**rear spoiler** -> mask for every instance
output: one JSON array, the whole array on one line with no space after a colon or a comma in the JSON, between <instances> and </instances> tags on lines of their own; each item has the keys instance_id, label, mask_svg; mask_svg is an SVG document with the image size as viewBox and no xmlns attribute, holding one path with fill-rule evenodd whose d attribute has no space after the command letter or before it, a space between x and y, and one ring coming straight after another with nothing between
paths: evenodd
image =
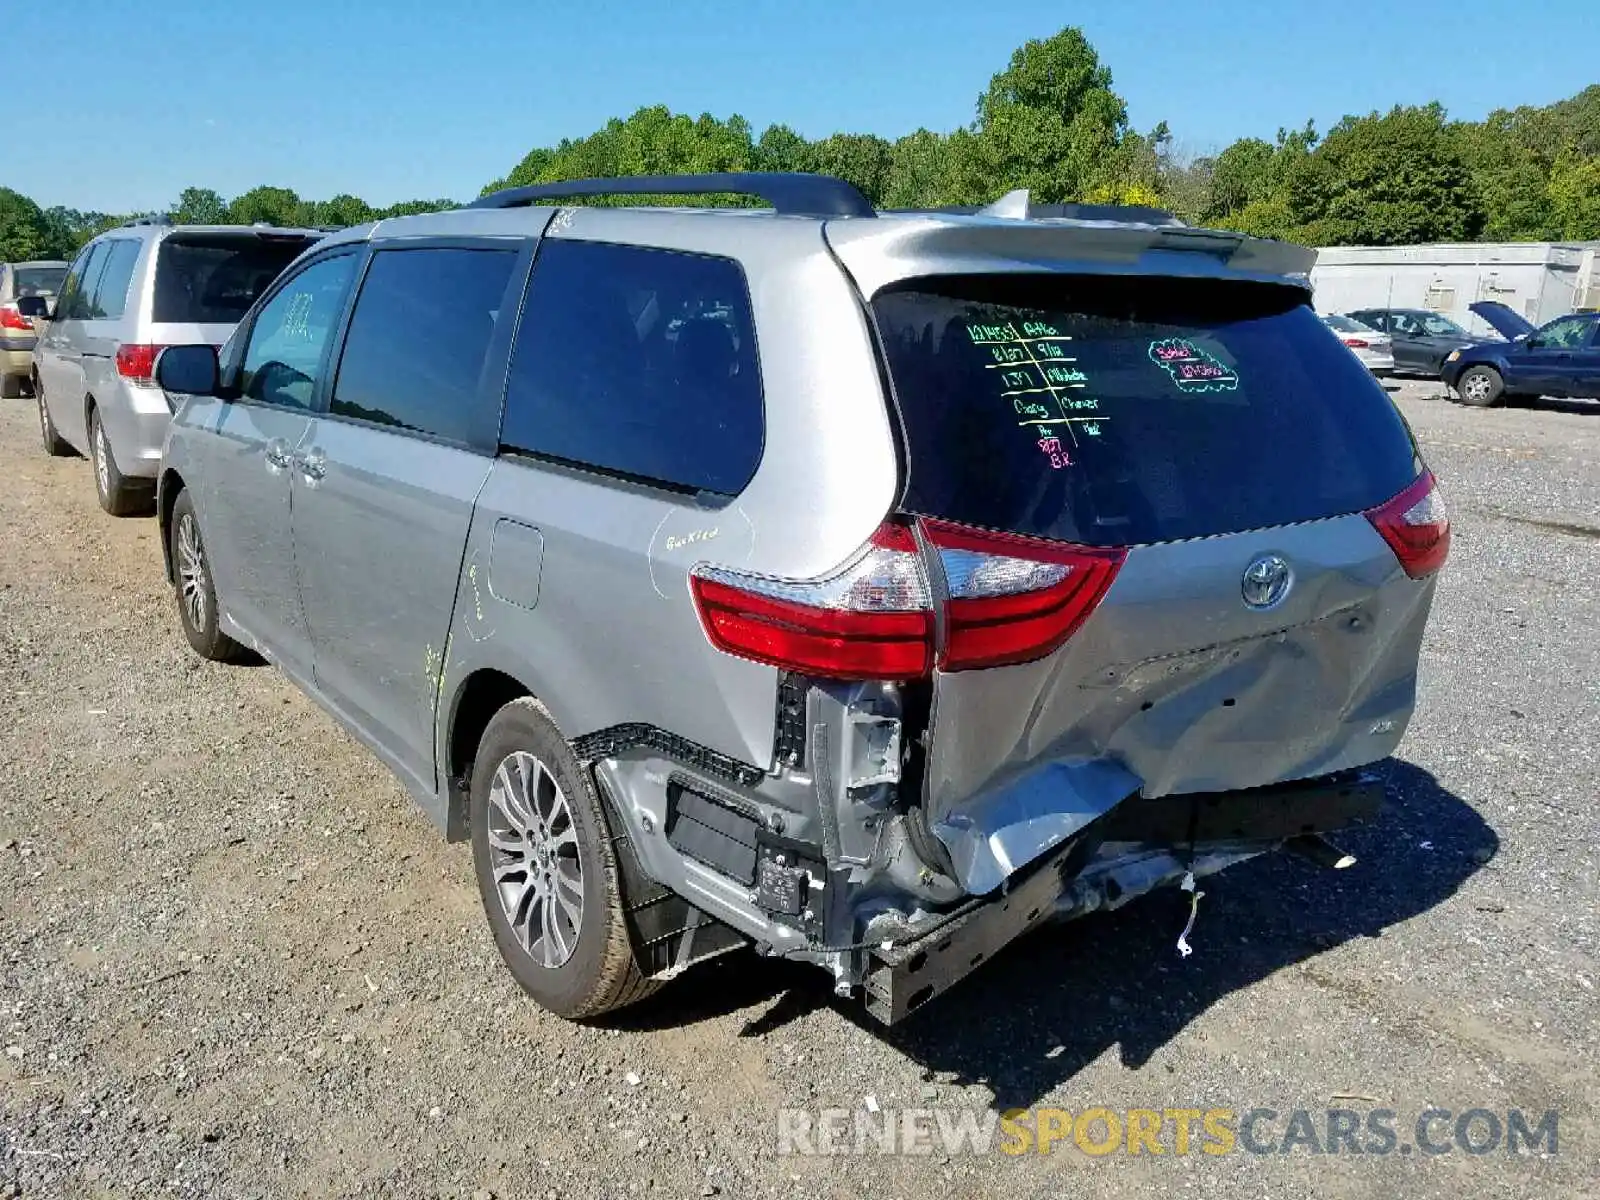
<instances>
[{"instance_id":1,"label":"rear spoiler","mask_svg":"<svg viewBox=\"0 0 1600 1200\"><path fill-rule=\"evenodd\" d=\"M1042 219L924 213L871 222L828 222L825 237L868 298L889 284L917 276L1026 272L1100 272L1233 278L1290 286L1308 294L1317 251L1290 243L1252 237L1234 231L1075 217Z\"/></svg>"}]
</instances>

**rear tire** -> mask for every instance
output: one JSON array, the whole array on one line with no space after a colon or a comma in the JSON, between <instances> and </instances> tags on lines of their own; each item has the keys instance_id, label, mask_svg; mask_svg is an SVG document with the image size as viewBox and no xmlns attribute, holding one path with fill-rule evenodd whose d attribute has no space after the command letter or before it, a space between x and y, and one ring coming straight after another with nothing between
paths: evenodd
<instances>
[{"instance_id":1,"label":"rear tire","mask_svg":"<svg viewBox=\"0 0 1600 1200\"><path fill-rule=\"evenodd\" d=\"M218 608L211 571L189 492L180 491L173 505L170 532L175 590L181 625L191 647L203 658L216 662L235 663L252 657L248 649L221 631Z\"/></svg>"},{"instance_id":2,"label":"rear tire","mask_svg":"<svg viewBox=\"0 0 1600 1200\"><path fill-rule=\"evenodd\" d=\"M631 944L616 846L596 789L541 703L526 697L504 706L490 721L479 744L471 779L469 824L479 893L499 952L517 982L541 1007L570 1020L593 1018L646 998L660 985L641 974Z\"/></svg>"},{"instance_id":3,"label":"rear tire","mask_svg":"<svg viewBox=\"0 0 1600 1200\"><path fill-rule=\"evenodd\" d=\"M112 516L148 515L154 499L154 489L145 481L127 478L118 468L97 408L91 408L89 422L90 456L94 471L98 499L103 509Z\"/></svg>"},{"instance_id":4,"label":"rear tire","mask_svg":"<svg viewBox=\"0 0 1600 1200\"><path fill-rule=\"evenodd\" d=\"M1504 394L1504 381L1498 371L1489 366L1474 366L1465 371L1458 381L1457 390L1463 403L1476 407L1487 407L1496 404Z\"/></svg>"},{"instance_id":5,"label":"rear tire","mask_svg":"<svg viewBox=\"0 0 1600 1200\"><path fill-rule=\"evenodd\" d=\"M52 457L64 457L73 453L72 447L59 435L49 414L42 386L36 382L33 390L38 408L40 432L43 448L46 454Z\"/></svg>"}]
</instances>

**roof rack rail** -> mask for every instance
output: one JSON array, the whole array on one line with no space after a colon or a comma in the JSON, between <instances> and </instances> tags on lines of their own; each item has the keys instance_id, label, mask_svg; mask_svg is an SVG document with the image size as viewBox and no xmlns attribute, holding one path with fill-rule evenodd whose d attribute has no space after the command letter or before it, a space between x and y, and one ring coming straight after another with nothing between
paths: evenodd
<instances>
[{"instance_id":1,"label":"roof rack rail","mask_svg":"<svg viewBox=\"0 0 1600 1200\"><path fill-rule=\"evenodd\" d=\"M168 226L174 223L171 214L152 214L129 219L121 223L120 228L156 225Z\"/></svg>"},{"instance_id":2,"label":"roof rack rail","mask_svg":"<svg viewBox=\"0 0 1600 1200\"><path fill-rule=\"evenodd\" d=\"M527 206L544 201L586 196L679 194L683 195L734 194L757 197L769 203L778 214L819 217L873 217L876 210L852 184L832 176L793 172L726 172L721 173L581 179L504 189L471 202L467 208L500 209Z\"/></svg>"}]
</instances>

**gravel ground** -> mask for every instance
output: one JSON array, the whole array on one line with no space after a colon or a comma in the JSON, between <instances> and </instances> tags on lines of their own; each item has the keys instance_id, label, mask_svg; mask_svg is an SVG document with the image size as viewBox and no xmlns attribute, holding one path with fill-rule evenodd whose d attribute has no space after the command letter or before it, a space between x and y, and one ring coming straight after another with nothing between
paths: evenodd
<instances>
[{"instance_id":1,"label":"gravel ground","mask_svg":"<svg viewBox=\"0 0 1600 1200\"><path fill-rule=\"evenodd\" d=\"M1379 824L1347 842L1361 863L1338 876L1285 859L1257 860L1207 882L1188 960L1173 951L1186 904L1173 893L1030 938L906 1025L885 1033L833 997L821 972L734 955L691 974L607 1029L571 1027L534 1009L501 969L477 906L466 848L445 846L382 768L271 669L205 665L186 649L162 578L153 522L103 517L85 463L41 456L29 403L0 405L0 767L0 1196L914 1196L1119 1196L1156 1189L1224 1197L1302 1195L1446 1197L1596 1195L1600 950L1596 735L1600 725L1600 412L1579 404L1471 412L1408 385L1400 402L1448 491L1457 535L1427 644L1420 711L1393 767L1395 800ZM1261 1138L1283 1137L1291 1109L1392 1107L1403 1135L1423 1108L1560 1111L1558 1154L1175 1155L1083 1153L835 1157L778 1154L777 1108L993 1110L1029 1106L1277 1109Z\"/></svg>"}]
</instances>

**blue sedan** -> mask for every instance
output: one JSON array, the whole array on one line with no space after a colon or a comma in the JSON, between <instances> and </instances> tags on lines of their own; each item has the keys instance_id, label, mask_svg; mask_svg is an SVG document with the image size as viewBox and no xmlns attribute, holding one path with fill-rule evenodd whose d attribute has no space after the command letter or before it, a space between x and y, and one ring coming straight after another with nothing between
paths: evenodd
<instances>
[{"instance_id":1,"label":"blue sedan","mask_svg":"<svg viewBox=\"0 0 1600 1200\"><path fill-rule=\"evenodd\" d=\"M1503 396L1548 396L1570 398L1600 399L1600 312L1563 316L1537 328L1503 303L1480 300L1469 307L1510 340L1478 343L1450 352L1443 365L1440 376L1468 405L1485 406L1496 404Z\"/></svg>"}]
</instances>

